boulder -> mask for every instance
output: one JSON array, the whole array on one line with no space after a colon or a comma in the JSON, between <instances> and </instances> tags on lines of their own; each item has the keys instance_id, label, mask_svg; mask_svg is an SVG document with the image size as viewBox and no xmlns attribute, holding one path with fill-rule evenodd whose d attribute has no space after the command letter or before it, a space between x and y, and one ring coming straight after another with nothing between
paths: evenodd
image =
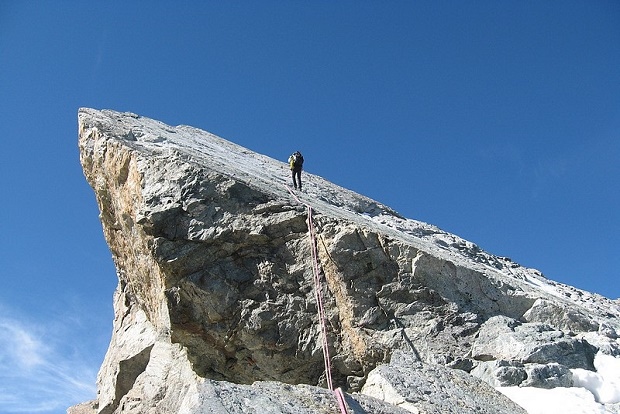
<instances>
[{"instance_id":1,"label":"boulder","mask_svg":"<svg viewBox=\"0 0 620 414\"><path fill-rule=\"evenodd\" d=\"M569 387L573 386L573 378L571 370L565 366L555 363L550 363L548 364L527 364L525 368L527 376L526 380L521 383L521 386L526 387L533 387L549 389L560 387Z\"/></svg>"},{"instance_id":2,"label":"boulder","mask_svg":"<svg viewBox=\"0 0 620 414\"><path fill-rule=\"evenodd\" d=\"M483 361L498 360L516 361L522 363L533 363L544 364L548 362L556 362L569 368L594 369L593 362L597 349L591 345L586 340L571 337L565 332L554 329L547 325L538 323L523 323L505 316L495 316L486 321L480 329L471 350L472 358Z\"/></svg>"},{"instance_id":3,"label":"boulder","mask_svg":"<svg viewBox=\"0 0 620 414\"><path fill-rule=\"evenodd\" d=\"M473 413L480 414L489 413L498 414L508 414L527 413L522 408L484 382L460 370L447 368L440 365L431 365L420 362L415 355L397 351L392 354L392 359L389 364L381 365L369 373L368 379L362 390L363 394L374 396L415 413L436 414L445 414L449 413L460 414Z\"/></svg>"},{"instance_id":4,"label":"boulder","mask_svg":"<svg viewBox=\"0 0 620 414\"><path fill-rule=\"evenodd\" d=\"M494 360L490 361L481 361L469 372L474 376L484 381L494 387L502 387L519 386L528 376L525 368L523 364L502 360Z\"/></svg>"},{"instance_id":5,"label":"boulder","mask_svg":"<svg viewBox=\"0 0 620 414\"><path fill-rule=\"evenodd\" d=\"M557 363L543 364L523 364L515 361L495 360L493 361L485 361L479 362L475 368L469 372L474 376L479 378L494 387L510 387L514 386L543 388L548 389L559 387L570 387L573 385L571 369Z\"/></svg>"}]
</instances>

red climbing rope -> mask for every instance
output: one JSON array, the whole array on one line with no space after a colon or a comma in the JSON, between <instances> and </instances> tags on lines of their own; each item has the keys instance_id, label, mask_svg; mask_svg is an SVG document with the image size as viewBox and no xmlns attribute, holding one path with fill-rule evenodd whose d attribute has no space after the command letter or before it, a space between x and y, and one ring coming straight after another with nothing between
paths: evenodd
<instances>
[{"instance_id":1,"label":"red climbing rope","mask_svg":"<svg viewBox=\"0 0 620 414\"><path fill-rule=\"evenodd\" d=\"M322 343L325 365L326 379L329 390L333 390L333 384L331 376L331 368L329 352L329 347L327 335L326 317L324 308L321 288L320 273L318 265L318 256L315 231L312 218L312 209L308 205L308 224L313 263L313 268L315 287L315 294L319 316L322 336Z\"/></svg>"},{"instance_id":2,"label":"red climbing rope","mask_svg":"<svg viewBox=\"0 0 620 414\"><path fill-rule=\"evenodd\" d=\"M301 202L288 186L285 187L297 202L306 206L308 213L308 217L307 221L309 233L312 257L312 265L315 287L315 293L322 337L322 345L325 367L326 379L329 390L333 392L338 403L341 414L348 414L347 405L342 390L338 388L334 390L331 374L331 365L329 353L329 346L327 334L327 326L322 294L318 256L316 234L312 216L312 210L311 206L305 203Z\"/></svg>"}]
</instances>

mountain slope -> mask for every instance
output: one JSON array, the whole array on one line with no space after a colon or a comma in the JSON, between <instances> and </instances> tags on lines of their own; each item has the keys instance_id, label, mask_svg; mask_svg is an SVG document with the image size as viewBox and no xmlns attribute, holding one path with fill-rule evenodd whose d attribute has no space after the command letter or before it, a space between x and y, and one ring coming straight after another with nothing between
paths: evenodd
<instances>
[{"instance_id":1,"label":"mountain slope","mask_svg":"<svg viewBox=\"0 0 620 414\"><path fill-rule=\"evenodd\" d=\"M322 395L319 389L284 384L326 385L311 257L313 245L316 249L335 386L387 399L390 404L357 394L347 394L352 412L397 412L401 411L445 412L449 405L461 412L519 412L519 408L490 386L563 387L573 385L573 369L593 371L595 354L619 355L620 307L617 302L545 279L541 273L480 250L476 245L425 223L402 217L387 206L304 172L304 193L291 193L287 165L187 125L175 127L132 114L84 109L79 110L80 160L98 201L104 233L113 254L119 280L115 301L114 334L98 379L98 400L82 409L106 413L163 412L249 412L237 398L273 402L265 388L291 389L292 398L273 412L297 412L309 406L300 395ZM394 384L414 384L412 377L445 384L425 391L423 383L397 390ZM317 232L315 240L308 237L308 206ZM324 401L309 412L333 408L334 401ZM448 385L457 382L464 391L457 397ZM235 398L224 401L221 397L232 389Z\"/></svg>"}]
</instances>

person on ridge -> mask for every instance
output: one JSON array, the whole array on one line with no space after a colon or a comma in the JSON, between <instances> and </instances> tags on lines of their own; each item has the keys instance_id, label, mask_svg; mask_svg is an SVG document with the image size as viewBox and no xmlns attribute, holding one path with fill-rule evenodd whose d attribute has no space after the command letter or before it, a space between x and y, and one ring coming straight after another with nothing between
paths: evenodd
<instances>
[{"instance_id":1,"label":"person on ridge","mask_svg":"<svg viewBox=\"0 0 620 414\"><path fill-rule=\"evenodd\" d=\"M300 191L302 189L301 174L304 159L302 155L299 151L297 151L291 155L288 160L292 172L292 176L293 184L295 189L299 188Z\"/></svg>"}]
</instances>

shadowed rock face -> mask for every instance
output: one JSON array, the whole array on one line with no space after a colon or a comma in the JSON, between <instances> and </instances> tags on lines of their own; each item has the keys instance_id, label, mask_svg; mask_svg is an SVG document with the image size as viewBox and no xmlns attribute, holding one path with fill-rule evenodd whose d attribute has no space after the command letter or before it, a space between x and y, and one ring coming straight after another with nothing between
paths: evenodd
<instances>
[{"instance_id":1,"label":"shadowed rock face","mask_svg":"<svg viewBox=\"0 0 620 414\"><path fill-rule=\"evenodd\" d=\"M312 207L317 234L316 240L335 385L350 391L360 391L370 372L400 350L416 360L415 369L447 382L465 375L473 381L480 381L460 371L455 378L445 366L480 373L487 382L504 364L489 365L489 361L510 360L512 364L544 366L553 363L565 368L590 368L597 348L616 354L619 308L613 301L546 280L540 273L482 251L477 246L430 225L405 219L384 205L305 173L303 192L296 201L285 187L289 178L286 165L199 130L185 126L173 127L132 114L84 109L79 110L80 156L85 175L96 195L105 237L115 260L119 283L116 294L113 338L98 378L98 398L92 409L104 413L144 412L146 406L157 412L215 412L222 405L222 412L251 412L239 405L213 397L234 388L239 396L252 394L257 401L284 384L326 385L311 261L306 204ZM360 412L400 412L401 408L357 395L350 403ZM518 412L519 408L493 389L484 388L484 401ZM292 399L290 412L299 412L300 397L321 390L286 386ZM431 397L445 402L451 395L442 395L439 386ZM468 384L467 391L475 401L477 387ZM393 363L380 369L398 371Z\"/></svg>"}]
</instances>

